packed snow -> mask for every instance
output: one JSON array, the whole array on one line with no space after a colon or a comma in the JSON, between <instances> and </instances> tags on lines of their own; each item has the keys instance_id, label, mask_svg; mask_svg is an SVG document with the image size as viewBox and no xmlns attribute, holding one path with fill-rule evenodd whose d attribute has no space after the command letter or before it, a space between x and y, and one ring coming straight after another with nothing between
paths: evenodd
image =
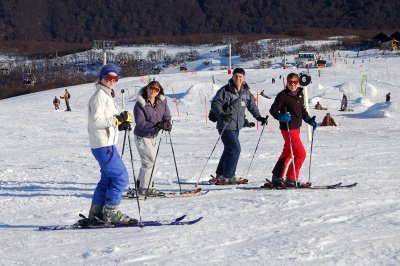
<instances>
[{"instance_id":1,"label":"packed snow","mask_svg":"<svg viewBox=\"0 0 400 266\"><path fill-rule=\"evenodd\" d=\"M303 125L302 136L308 155L301 172L301 180L320 185L342 182L346 184L357 182L357 186L350 189L322 190L275 190L251 191L238 189L234 186L201 186L210 193L200 197L140 200L142 220L168 219L187 214L187 219L203 218L199 223L188 226L177 226L66 231L38 231L38 226L72 224L79 219L79 213L87 215L94 189L99 179L99 167L90 150L87 133L87 104L95 89L93 84L68 87L72 97L71 104L72 112L55 111L52 105L53 97L63 95L64 88L0 100L0 130L2 138L0 145L0 200L2 212L0 220L0 265L271 265L400 265L400 192L399 188L400 158L399 148L400 136L399 85L397 78L400 62L400 57L371 50L359 57L352 51L340 51L342 57L332 58L331 67L311 70L312 82L308 87L310 114L320 122L328 111L338 124L338 127L319 127L315 132L310 166L311 143L307 139L307 126ZM119 80L116 98L122 109L132 111L138 89L150 78L160 81L165 90L173 117L173 128L171 135L180 180L188 181L207 180L214 172L223 148L214 124L205 119L213 94L231 78L225 70L176 73L172 71L148 77L127 77ZM242 150L237 173L244 178L252 160L248 186L261 186L271 173L284 144L276 121L271 117L263 133L260 127L242 129L240 136ZM282 78L292 71L298 73L305 69L250 69L253 63L243 63L238 60L234 64L246 68L246 79L254 95L263 91L273 99L259 98L259 106L262 115L267 115L275 96L284 87ZM169 135L161 134L160 151L155 179L156 187L166 191L179 191ZM120 207L128 215L139 218L136 200L123 200ZM343 92L347 95L352 112L338 112ZM130 146L126 144L123 158L133 181L129 150ZM136 149L132 141L135 173L139 171L140 163ZM367 76L364 96L360 92L362 74ZM313 108L318 101L329 110L319 111ZM216 144L215 149L202 175L200 174ZM385 94L391 92L391 102L385 102ZM119 151L122 152L123 134L120 134ZM193 189L194 185L181 185L183 190ZM256 153L255 148L261 135L261 140ZM126 91L123 102L121 88ZM276 84L271 83L272 76L276 78ZM247 119L255 121L248 113Z\"/></svg>"}]
</instances>

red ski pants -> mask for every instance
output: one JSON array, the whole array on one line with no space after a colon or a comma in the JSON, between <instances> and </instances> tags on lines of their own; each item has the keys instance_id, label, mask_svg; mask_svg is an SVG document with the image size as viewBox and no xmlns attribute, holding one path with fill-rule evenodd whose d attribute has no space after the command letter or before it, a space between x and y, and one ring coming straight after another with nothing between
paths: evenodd
<instances>
[{"instance_id":1,"label":"red ski pants","mask_svg":"<svg viewBox=\"0 0 400 266\"><path fill-rule=\"evenodd\" d=\"M279 161L283 162L283 170L280 177L284 178L286 173L287 179L294 180L299 179L300 170L304 161L306 157L306 151L301 140L300 135L300 128L289 130L290 134L294 158L294 164L295 172L293 168L292 157L290 146L290 142L289 137L288 130L280 130L284 140L284 145L283 150L278 160Z\"/></svg>"}]
</instances>

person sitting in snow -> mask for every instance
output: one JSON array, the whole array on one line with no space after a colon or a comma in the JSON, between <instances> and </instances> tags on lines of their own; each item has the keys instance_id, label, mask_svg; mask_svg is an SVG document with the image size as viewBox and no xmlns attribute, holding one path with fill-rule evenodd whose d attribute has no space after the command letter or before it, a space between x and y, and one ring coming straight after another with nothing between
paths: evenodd
<instances>
[{"instance_id":1,"label":"person sitting in snow","mask_svg":"<svg viewBox=\"0 0 400 266\"><path fill-rule=\"evenodd\" d=\"M323 106L319 103L321 102L317 102L316 106L315 104L315 109L318 110L327 110L327 108L321 107Z\"/></svg>"},{"instance_id":2,"label":"person sitting in snow","mask_svg":"<svg viewBox=\"0 0 400 266\"><path fill-rule=\"evenodd\" d=\"M270 97L264 93L264 91L263 89L260 93L260 95L268 99L271 99L271 97Z\"/></svg>"},{"instance_id":3,"label":"person sitting in snow","mask_svg":"<svg viewBox=\"0 0 400 266\"><path fill-rule=\"evenodd\" d=\"M255 123L253 122L249 122L247 118L246 117L245 115L244 123L243 127L247 127L251 128L255 126Z\"/></svg>"},{"instance_id":4,"label":"person sitting in snow","mask_svg":"<svg viewBox=\"0 0 400 266\"><path fill-rule=\"evenodd\" d=\"M330 113L327 113L323 120L320 124L320 126L337 126L336 122L334 120L330 115Z\"/></svg>"}]
</instances>

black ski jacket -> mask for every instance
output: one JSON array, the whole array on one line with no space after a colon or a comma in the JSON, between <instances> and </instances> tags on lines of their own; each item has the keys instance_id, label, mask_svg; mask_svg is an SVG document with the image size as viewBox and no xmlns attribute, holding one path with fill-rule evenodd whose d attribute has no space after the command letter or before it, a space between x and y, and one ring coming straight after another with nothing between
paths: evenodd
<instances>
[{"instance_id":1,"label":"black ski jacket","mask_svg":"<svg viewBox=\"0 0 400 266\"><path fill-rule=\"evenodd\" d=\"M286 86L285 90L281 91L276 97L273 104L271 106L270 110L270 114L276 119L278 119L278 115L281 113L289 112L291 116L291 120L289 123L289 129L296 129L301 127L303 119L309 115L304 105L304 101L303 88L299 87L295 93L291 92ZM287 130L287 124L280 122L280 130Z\"/></svg>"}]
</instances>

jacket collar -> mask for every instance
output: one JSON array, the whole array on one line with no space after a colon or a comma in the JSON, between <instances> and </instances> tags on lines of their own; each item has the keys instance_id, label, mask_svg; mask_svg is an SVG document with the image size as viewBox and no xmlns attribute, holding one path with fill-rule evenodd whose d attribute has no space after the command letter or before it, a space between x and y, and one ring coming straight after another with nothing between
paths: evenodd
<instances>
[{"instance_id":1,"label":"jacket collar","mask_svg":"<svg viewBox=\"0 0 400 266\"><path fill-rule=\"evenodd\" d=\"M241 87L240 92L238 90L235 83L234 83L232 79L231 78L228 82L228 91L229 91L236 94L242 93L243 91L248 90L250 89L246 82L243 82Z\"/></svg>"},{"instance_id":2,"label":"jacket collar","mask_svg":"<svg viewBox=\"0 0 400 266\"><path fill-rule=\"evenodd\" d=\"M150 104L142 95L145 89L146 88L143 88L138 91L139 96L137 97L137 101L143 106L148 105L150 105ZM166 97L163 95L158 95L156 98L155 105L156 105L164 101L166 101Z\"/></svg>"},{"instance_id":3,"label":"jacket collar","mask_svg":"<svg viewBox=\"0 0 400 266\"><path fill-rule=\"evenodd\" d=\"M113 90L110 89L99 83L97 83L96 86L97 90L103 90L109 97L114 98L112 94L113 94Z\"/></svg>"}]
</instances>

